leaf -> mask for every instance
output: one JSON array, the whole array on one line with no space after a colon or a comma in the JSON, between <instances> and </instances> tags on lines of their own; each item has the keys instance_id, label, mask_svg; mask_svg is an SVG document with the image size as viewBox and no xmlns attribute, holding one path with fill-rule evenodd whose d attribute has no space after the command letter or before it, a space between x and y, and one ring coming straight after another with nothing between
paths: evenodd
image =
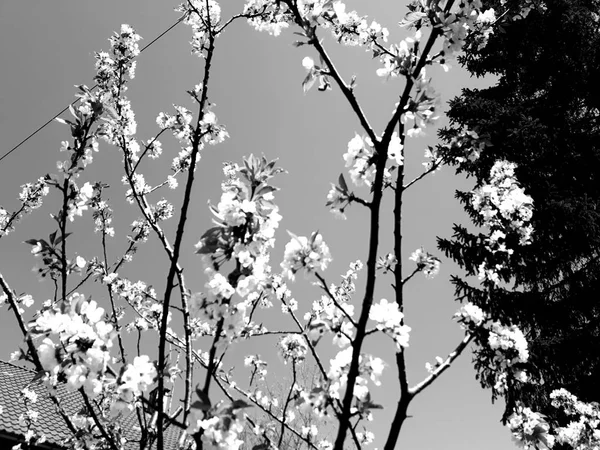
<instances>
[{"instance_id":1,"label":"leaf","mask_svg":"<svg viewBox=\"0 0 600 450\"><path fill-rule=\"evenodd\" d=\"M314 84L317 78L314 70L311 70L307 75L303 82L302 81L303 92L305 93L309 91L310 89Z\"/></svg>"},{"instance_id":2,"label":"leaf","mask_svg":"<svg viewBox=\"0 0 600 450\"><path fill-rule=\"evenodd\" d=\"M44 370L39 370L34 376L31 381L31 383L35 382L40 380L46 376L46 371Z\"/></svg>"},{"instance_id":3,"label":"leaf","mask_svg":"<svg viewBox=\"0 0 600 450\"><path fill-rule=\"evenodd\" d=\"M196 401L192 403L190 407L193 409L196 409L205 412L209 410L210 409L210 405L203 402L199 400L196 400Z\"/></svg>"},{"instance_id":4,"label":"leaf","mask_svg":"<svg viewBox=\"0 0 600 450\"><path fill-rule=\"evenodd\" d=\"M342 189L344 193L347 193L348 191L348 187L344 177L343 174L340 174L338 181L339 185Z\"/></svg>"},{"instance_id":5,"label":"leaf","mask_svg":"<svg viewBox=\"0 0 600 450\"><path fill-rule=\"evenodd\" d=\"M292 239L299 240L298 236L288 230L286 230L288 234Z\"/></svg>"},{"instance_id":6,"label":"leaf","mask_svg":"<svg viewBox=\"0 0 600 450\"><path fill-rule=\"evenodd\" d=\"M53 245L56 237L57 231L53 231L49 236L49 239L50 245Z\"/></svg>"},{"instance_id":7,"label":"leaf","mask_svg":"<svg viewBox=\"0 0 600 450\"><path fill-rule=\"evenodd\" d=\"M269 193L274 192L278 190L277 188L272 186L266 185L257 191L256 196L257 197L265 195Z\"/></svg>"},{"instance_id":8,"label":"leaf","mask_svg":"<svg viewBox=\"0 0 600 450\"><path fill-rule=\"evenodd\" d=\"M213 252L220 247L220 243L224 241L221 238L223 234L223 227L213 227L206 231L202 236L199 243L199 247L196 252L196 254L208 254Z\"/></svg>"},{"instance_id":9,"label":"leaf","mask_svg":"<svg viewBox=\"0 0 600 450\"><path fill-rule=\"evenodd\" d=\"M421 11L412 11L414 12L410 12L399 22L399 26L403 27L407 27L409 28L425 17L426 17L426 13Z\"/></svg>"},{"instance_id":10,"label":"leaf","mask_svg":"<svg viewBox=\"0 0 600 450\"><path fill-rule=\"evenodd\" d=\"M191 406L192 408L200 410L206 412L211 408L211 403L210 399L206 393L201 389L199 383L196 387L196 393L200 400L195 401Z\"/></svg>"},{"instance_id":11,"label":"leaf","mask_svg":"<svg viewBox=\"0 0 600 450\"><path fill-rule=\"evenodd\" d=\"M26 243L30 245L34 245L33 246L37 245L38 241L37 239L29 239L23 242Z\"/></svg>"},{"instance_id":12,"label":"leaf","mask_svg":"<svg viewBox=\"0 0 600 450\"><path fill-rule=\"evenodd\" d=\"M307 43L302 41L296 41L291 44L295 47L299 47L305 45L307 45Z\"/></svg>"},{"instance_id":13,"label":"leaf","mask_svg":"<svg viewBox=\"0 0 600 450\"><path fill-rule=\"evenodd\" d=\"M56 117L55 120L60 123L67 125L73 125L71 121L66 120L59 117Z\"/></svg>"},{"instance_id":14,"label":"leaf","mask_svg":"<svg viewBox=\"0 0 600 450\"><path fill-rule=\"evenodd\" d=\"M72 104L70 105L69 106L69 110L74 117L77 118L78 118L78 115L76 110L74 109Z\"/></svg>"},{"instance_id":15,"label":"leaf","mask_svg":"<svg viewBox=\"0 0 600 450\"><path fill-rule=\"evenodd\" d=\"M63 236L58 236L58 238L56 238L55 245L59 245L62 241L72 234L73 234L72 232L68 232Z\"/></svg>"},{"instance_id":16,"label":"leaf","mask_svg":"<svg viewBox=\"0 0 600 450\"><path fill-rule=\"evenodd\" d=\"M232 409L240 409L252 407L253 405L250 404L240 399L241 400L236 400L232 402L232 406L231 404Z\"/></svg>"}]
</instances>

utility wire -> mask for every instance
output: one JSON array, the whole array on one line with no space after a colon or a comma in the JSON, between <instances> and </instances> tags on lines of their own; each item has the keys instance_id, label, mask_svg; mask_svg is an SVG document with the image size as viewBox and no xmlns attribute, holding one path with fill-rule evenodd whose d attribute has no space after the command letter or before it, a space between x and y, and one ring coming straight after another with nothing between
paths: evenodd
<instances>
[{"instance_id":1,"label":"utility wire","mask_svg":"<svg viewBox=\"0 0 600 450\"><path fill-rule=\"evenodd\" d=\"M24 144L48 125L53 121L59 116L65 112L72 106L76 104L80 100L77 99L71 103L57 113L45 123L39 127L16 145L10 150L0 157L0 162L12 153L18 149ZM150 47L152 45L170 31L176 26L184 20L187 14L184 14L174 23L168 28L142 48L141 47L140 54ZM94 85L90 90L94 90L98 85Z\"/></svg>"}]
</instances>

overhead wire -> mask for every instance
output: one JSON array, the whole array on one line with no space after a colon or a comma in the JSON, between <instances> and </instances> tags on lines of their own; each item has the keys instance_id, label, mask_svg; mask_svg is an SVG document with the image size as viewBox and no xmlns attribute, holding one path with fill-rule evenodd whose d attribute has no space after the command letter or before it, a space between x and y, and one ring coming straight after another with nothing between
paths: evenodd
<instances>
[{"instance_id":1,"label":"overhead wire","mask_svg":"<svg viewBox=\"0 0 600 450\"><path fill-rule=\"evenodd\" d=\"M72 106L76 104L80 99L76 99L57 113L51 118L26 137L16 145L7 152L0 157L0 163L7 157L19 148L52 122L58 117L65 112ZM140 54L143 52L174 28L180 23L184 20L187 14L184 14L174 23L164 31L147 44L140 49ZM94 85L91 90L95 89L98 85Z\"/></svg>"}]
</instances>

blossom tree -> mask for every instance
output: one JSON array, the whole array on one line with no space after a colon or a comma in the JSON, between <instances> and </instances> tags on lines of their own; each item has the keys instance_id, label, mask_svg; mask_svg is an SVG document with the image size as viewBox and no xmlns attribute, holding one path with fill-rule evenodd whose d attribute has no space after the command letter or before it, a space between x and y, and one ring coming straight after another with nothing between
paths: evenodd
<instances>
[{"instance_id":1,"label":"blossom tree","mask_svg":"<svg viewBox=\"0 0 600 450\"><path fill-rule=\"evenodd\" d=\"M13 357L31 362L73 435L71 448L124 448L129 439L119 420L135 412L142 430L139 448L167 448L165 429L177 427L180 448L237 449L244 444L241 438L249 430L256 435L254 450L280 448L287 435L311 449L367 448L376 438L389 450L395 448L412 401L439 378L472 342L477 360L494 380L493 393L501 396L510 384L527 382L527 341L517 326L472 303L464 303L454 317L465 334L448 356L428 365L428 375L413 385L408 380L405 354L410 341L410 318L404 315L405 288L420 271L427 279L438 275L441 259L419 247L403 262L403 202L405 194L443 165L474 159L487 150L474 130L464 129L451 142L426 149L423 173L411 180L404 176L405 148L439 117L440 100L426 71L435 64L445 69L467 42L482 48L493 31L527 15L540 2L504 0L501 12L484 8L479 0L417 0L409 3L407 15L400 23L411 35L390 45L388 29L333 0L248 0L232 17L223 17L217 0L189 0L177 8L192 31L191 51L203 60L203 77L187 91L192 108L176 105L173 111L158 113L156 135L140 139L133 108L126 94L135 73L140 36L127 24L110 38L110 51L96 53L95 87L81 86L70 117L58 120L70 129L71 138L60 145L66 159L58 162L57 171L22 187L21 206L12 212L0 207L0 238L9 234L23 217L39 207L50 192L59 199L52 232L27 240L38 262L37 274L53 287L37 312L26 313L35 301L29 294L18 295L0 275L1 301L8 304L24 335L26 346ZM319 231L300 236L290 232L281 263L270 261L281 216L276 202L277 178L283 171L273 159L253 155L224 165L221 197L209 206L215 226L200 233L188 226L197 168L203 148L220 144L229 136L209 99L212 64L219 38L239 19L276 37L289 27L300 37L295 46L309 48L313 55L301 59L303 91L339 89L361 128L350 140L339 167L348 171L336 177L325 203L341 219L349 208L365 208L369 218L366 261L354 260L337 283L325 274L333 254ZM498 159L484 182L476 186L467 198L484 231L480 244L482 260L476 270L486 296L507 288L509 260L536 236L530 224L534 205L515 177L515 163ZM321 35L328 32L342 45L362 47L380 63L376 75L401 86L396 104L386 122L374 127L361 107L355 77L347 82L326 49ZM520 404L508 423L515 437L527 447L552 446L556 440L580 449L597 440L598 407L581 403L567 391L555 391L552 404L579 419L577 428L551 430L544 417ZM138 212L119 258L109 259L106 241L118 238L106 183L86 179L86 170L102 142L120 151L124 197ZM229 367L226 357L246 341L271 336L278 340L275 347L292 380L278 399L256 387L273 374L259 354L247 355ZM158 292L151 284L123 277L121 269L133 263L136 250L151 238L160 244L168 268ZM88 260L70 250L70 228L89 210L103 253ZM179 142L180 150L160 182L147 183L141 163L161 157L168 133ZM392 360L400 394L395 411L383 413L372 390ZM323 293L304 314L291 292L296 278L308 278ZM86 410L74 416L64 411L55 388L60 385L80 394ZM193 251L205 277L200 293L183 266L182 254ZM382 248L385 199L391 202L392 249ZM374 355L366 351L368 340L389 338L393 344L391 354ZM264 326L264 316L277 303L285 329ZM380 413L390 429L385 436L374 436L367 423ZM308 359L317 368L318 380L308 386L298 375ZM44 440L35 428L35 413L26 417L28 445ZM327 435L315 425L319 421L297 422L299 409L315 418L328 417ZM93 280L103 286L103 307L86 292ZM141 352L140 337L157 341L156 354ZM176 203L158 195L170 189L182 191ZM194 249L184 246L186 232L198 240ZM381 299L381 286L392 285L394 295ZM28 407L34 409L35 396L23 393ZM139 335L137 347L128 332ZM182 391L180 404L172 393Z\"/></svg>"}]
</instances>

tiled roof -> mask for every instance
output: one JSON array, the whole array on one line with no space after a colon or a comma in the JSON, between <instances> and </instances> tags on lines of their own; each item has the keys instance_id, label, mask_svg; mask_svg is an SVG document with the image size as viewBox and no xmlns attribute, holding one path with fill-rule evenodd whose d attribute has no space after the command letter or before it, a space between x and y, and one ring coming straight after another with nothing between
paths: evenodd
<instances>
[{"instance_id":1,"label":"tiled roof","mask_svg":"<svg viewBox=\"0 0 600 450\"><path fill-rule=\"evenodd\" d=\"M28 427L19 425L19 417L27 411L20 392L27 386L38 394L37 402L30 408L40 413L35 427L36 431L45 434L48 444L55 447L61 447L66 438L70 437L71 433L48 395L45 387L40 383L32 381L35 375L34 371L5 362L0 360L0 405L2 413L0 415L0 434L8 435L13 437L22 436L26 433ZM139 449L140 429L135 411L120 421L125 437L130 441L124 448L129 449ZM80 412L84 404L79 392L68 392L64 386L60 385L57 390L57 396L65 412L70 415ZM175 426L171 426L164 431L165 449L177 449L179 435L181 430Z\"/></svg>"}]
</instances>

